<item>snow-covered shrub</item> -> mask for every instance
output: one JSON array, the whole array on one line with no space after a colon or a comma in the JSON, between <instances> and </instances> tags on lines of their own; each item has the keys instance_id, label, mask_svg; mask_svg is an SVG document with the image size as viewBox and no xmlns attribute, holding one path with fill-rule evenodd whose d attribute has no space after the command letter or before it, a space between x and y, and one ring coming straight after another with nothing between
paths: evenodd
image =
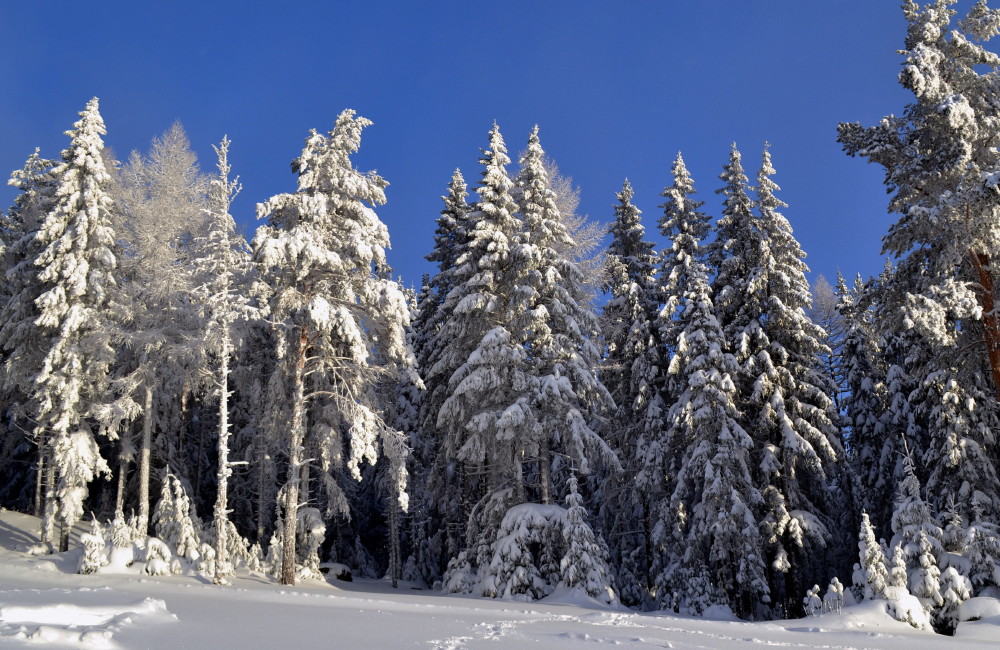
<instances>
[{"instance_id":1,"label":"snow-covered shrub","mask_svg":"<svg viewBox=\"0 0 1000 650\"><path fill-rule=\"evenodd\" d=\"M837 577L833 577L823 598L823 610L826 612L834 612L840 614L844 606L844 587Z\"/></svg>"},{"instance_id":2,"label":"snow-covered shrub","mask_svg":"<svg viewBox=\"0 0 1000 650\"><path fill-rule=\"evenodd\" d=\"M85 574L92 574L108 564L109 560L107 550L107 545L101 525L95 518L92 522L91 532L80 535L80 540L84 547L84 553L81 557L78 568L78 573Z\"/></svg>"},{"instance_id":3,"label":"snow-covered shrub","mask_svg":"<svg viewBox=\"0 0 1000 650\"><path fill-rule=\"evenodd\" d=\"M197 562L197 571L207 578L212 579L216 576L216 552L214 548L210 543L202 542L197 551L198 555Z\"/></svg>"},{"instance_id":4,"label":"snow-covered shrub","mask_svg":"<svg viewBox=\"0 0 1000 650\"><path fill-rule=\"evenodd\" d=\"M153 576L168 575L172 574L171 565L172 554L168 546L160 539L153 537L147 538L146 553L145 573Z\"/></svg>"},{"instance_id":5,"label":"snow-covered shrub","mask_svg":"<svg viewBox=\"0 0 1000 650\"><path fill-rule=\"evenodd\" d=\"M940 591L943 603L933 615L935 627L938 631L947 634L952 634L958 625L962 602L968 601L971 596L971 583L968 578L962 575L953 567L948 567L941 573L940 582Z\"/></svg>"},{"instance_id":6,"label":"snow-covered shrub","mask_svg":"<svg viewBox=\"0 0 1000 650\"><path fill-rule=\"evenodd\" d=\"M504 516L492 547L492 557L479 586L482 594L489 597L538 599L550 594L554 587L542 578L539 568L539 558L535 555L551 537L548 533L554 528L558 531L564 527L566 511L561 506L526 503L511 507Z\"/></svg>"},{"instance_id":7,"label":"snow-covered shrub","mask_svg":"<svg viewBox=\"0 0 1000 650\"><path fill-rule=\"evenodd\" d=\"M442 590L446 593L471 594L474 590L476 583L476 573L473 569L469 560L469 554L467 550L462 550L458 555L449 561L442 580Z\"/></svg>"},{"instance_id":8,"label":"snow-covered shrub","mask_svg":"<svg viewBox=\"0 0 1000 650\"><path fill-rule=\"evenodd\" d=\"M320 563L319 548L323 541L326 531L325 523L319 510L313 507L300 507L297 511L298 523L297 530L299 537L299 553L301 557L301 563L297 570L297 578L302 579L322 580L324 578L319 568Z\"/></svg>"},{"instance_id":9,"label":"snow-covered shrub","mask_svg":"<svg viewBox=\"0 0 1000 650\"><path fill-rule=\"evenodd\" d=\"M886 601L886 611L896 620L907 623L917 629L928 630L932 629L929 615L920 600L908 592L905 588L888 586L883 593L883 597Z\"/></svg>"},{"instance_id":10,"label":"snow-covered shrub","mask_svg":"<svg viewBox=\"0 0 1000 650\"><path fill-rule=\"evenodd\" d=\"M122 513L118 512L111 524L112 533L111 537L112 547L106 572L127 572L127 569L133 565L136 559L136 550L134 542L134 531L124 517Z\"/></svg>"},{"instance_id":11,"label":"snow-covered shrub","mask_svg":"<svg viewBox=\"0 0 1000 650\"><path fill-rule=\"evenodd\" d=\"M820 589L819 585L815 585L807 591L806 595L803 599L803 606L805 611L808 616L817 616L822 612L823 604L819 596Z\"/></svg>"}]
</instances>

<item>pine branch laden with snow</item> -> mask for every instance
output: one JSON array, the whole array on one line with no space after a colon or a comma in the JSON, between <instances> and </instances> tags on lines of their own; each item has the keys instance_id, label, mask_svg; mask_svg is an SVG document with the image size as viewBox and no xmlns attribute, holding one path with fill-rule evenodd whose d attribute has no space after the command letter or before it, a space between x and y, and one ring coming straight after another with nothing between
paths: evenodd
<instances>
[{"instance_id":1,"label":"pine branch laden with snow","mask_svg":"<svg viewBox=\"0 0 1000 650\"><path fill-rule=\"evenodd\" d=\"M388 232L371 207L385 203L385 181L374 172L364 173L354 169L349 158L360 146L361 131L371 122L345 110L327 136L312 131L292 168L298 175L298 192L278 195L258 206L258 216L268 222L259 228L253 243L254 261L271 290L270 309L283 349L276 355L282 360L276 372L284 375L290 398L290 416L284 437L288 452L288 476L285 486L283 553L281 579L284 584L295 584L295 547L299 491L302 473L309 401L328 405L339 423L347 428L351 440L347 466L354 479L360 479L360 463L377 461L384 437L391 432L381 417L375 389L377 376L400 366L412 365L412 353L404 338L409 315L406 299L397 284L382 277L387 267L384 250L389 246ZM329 438L339 427L323 427L312 431L328 435L314 441L321 453L337 442Z\"/></svg>"}]
</instances>

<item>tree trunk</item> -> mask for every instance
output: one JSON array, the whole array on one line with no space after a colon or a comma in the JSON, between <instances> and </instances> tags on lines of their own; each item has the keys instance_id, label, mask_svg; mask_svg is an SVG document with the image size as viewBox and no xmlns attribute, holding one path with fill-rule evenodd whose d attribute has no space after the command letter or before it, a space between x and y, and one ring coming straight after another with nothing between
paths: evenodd
<instances>
[{"instance_id":1,"label":"tree trunk","mask_svg":"<svg viewBox=\"0 0 1000 650\"><path fill-rule=\"evenodd\" d=\"M280 582L286 585L294 585L296 581L296 547L298 498L305 427L304 381L308 338L306 325L300 327L295 357L292 397L292 412L289 436L289 475L285 490L285 504L282 564Z\"/></svg>"},{"instance_id":2,"label":"tree trunk","mask_svg":"<svg viewBox=\"0 0 1000 650\"><path fill-rule=\"evenodd\" d=\"M46 436L46 443L44 447L45 461L45 493L41 537L41 541L50 548L54 548L56 519L56 470L54 460L54 441L51 436Z\"/></svg>"},{"instance_id":3,"label":"tree trunk","mask_svg":"<svg viewBox=\"0 0 1000 650\"><path fill-rule=\"evenodd\" d=\"M153 389L148 380L144 389L143 428L139 460L139 478L138 495L139 509L137 525L137 531L142 539L148 534L150 514L150 462L153 415Z\"/></svg>"},{"instance_id":4,"label":"tree trunk","mask_svg":"<svg viewBox=\"0 0 1000 650\"><path fill-rule=\"evenodd\" d=\"M543 440L540 445L539 454L539 469L540 491L541 502L544 504L551 504L551 460L548 440Z\"/></svg>"},{"instance_id":5,"label":"tree trunk","mask_svg":"<svg viewBox=\"0 0 1000 650\"><path fill-rule=\"evenodd\" d=\"M980 288L977 292L977 297L983 312L982 320L984 328L984 340L994 385L994 397L1000 401L1000 317L997 313L995 298L996 294L991 265L991 259L989 254L970 251L971 261L979 277Z\"/></svg>"},{"instance_id":6,"label":"tree trunk","mask_svg":"<svg viewBox=\"0 0 1000 650\"><path fill-rule=\"evenodd\" d=\"M270 462L270 458L263 447L259 451L258 468L257 519L257 529L256 542L262 543L267 522L267 514L269 499L266 488L266 483L267 471L266 464Z\"/></svg>"},{"instance_id":7,"label":"tree trunk","mask_svg":"<svg viewBox=\"0 0 1000 650\"><path fill-rule=\"evenodd\" d=\"M41 435L38 442L38 452L33 509L34 516L41 517L43 512L44 504L44 498L45 472L47 469L47 465L45 461L46 450L45 437Z\"/></svg>"},{"instance_id":8,"label":"tree trunk","mask_svg":"<svg viewBox=\"0 0 1000 650\"><path fill-rule=\"evenodd\" d=\"M186 474L186 469L188 465L188 456L186 452L187 435L190 425L190 382L186 371L182 386L180 400L180 429L178 435L176 458L169 459L170 465L174 470Z\"/></svg>"},{"instance_id":9,"label":"tree trunk","mask_svg":"<svg viewBox=\"0 0 1000 650\"><path fill-rule=\"evenodd\" d=\"M117 480L115 510L115 514L123 513L124 503L124 497L127 469L127 461L123 457L119 459L119 468Z\"/></svg>"},{"instance_id":10,"label":"tree trunk","mask_svg":"<svg viewBox=\"0 0 1000 650\"><path fill-rule=\"evenodd\" d=\"M401 574L400 555L399 506L398 494L398 490L393 490L393 494L390 495L388 506L389 510L390 544L390 567L391 583L393 588L398 588L398 580Z\"/></svg>"},{"instance_id":11,"label":"tree trunk","mask_svg":"<svg viewBox=\"0 0 1000 650\"><path fill-rule=\"evenodd\" d=\"M215 539L216 557L214 583L223 584L227 583L225 565L228 565L227 542L227 498L228 479L232 472L228 460L229 448L228 395L229 351L228 328L223 325L220 377L219 419L217 495L214 511Z\"/></svg>"}]
</instances>

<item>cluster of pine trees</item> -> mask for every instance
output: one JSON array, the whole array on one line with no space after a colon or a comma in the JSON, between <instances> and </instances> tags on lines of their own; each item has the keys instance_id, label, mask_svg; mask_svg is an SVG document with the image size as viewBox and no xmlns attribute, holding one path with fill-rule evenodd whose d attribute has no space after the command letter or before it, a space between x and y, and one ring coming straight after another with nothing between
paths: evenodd
<instances>
[{"instance_id":1,"label":"cluster of pine trees","mask_svg":"<svg viewBox=\"0 0 1000 650\"><path fill-rule=\"evenodd\" d=\"M767 146L752 183L735 144L719 180L724 207L715 220L703 210L681 155L675 160L657 226L669 245L657 251L646 235L628 180L617 195L607 251L596 251L594 226L575 214L575 192L544 154L536 127L514 168L498 126L491 129L473 202L459 170L448 185L429 260L438 266L416 293L399 287L386 262L389 232L373 210L385 201L383 178L351 166L367 121L345 110L327 135L312 131L293 167L299 186L257 205L262 225L249 245L238 233L229 205L241 186L230 175L227 139L217 147L217 174L202 175L179 126L121 164L104 152L97 99L86 106L59 161L44 160L36 151L10 181L21 193L2 222L4 285L0 298L3 410L0 500L43 516L42 542L66 549L69 530L89 512L112 525L115 548L139 541L151 572L165 570L171 555L212 559L205 570L222 583L238 562L269 571L284 583L317 576L322 555L356 570L484 596L540 598L565 587L632 606L699 613L720 604L749 619L794 614L815 608L821 583L841 602L840 578L854 578L855 597L892 600L899 618L950 630L961 599L1000 588L1000 452L1000 322L992 257L1000 242L1000 111L995 100L1000 61L983 43L1000 32L1000 14L981 1L957 24L949 0L903 4L909 26L901 83L916 96L903 114L870 127L843 123L839 137L847 152L883 165L898 220L884 240L893 261L879 278L839 283L822 310L813 307L803 254L784 215ZM87 571L103 566L104 529L97 523L83 539ZM923 618L904 606L913 595Z\"/></svg>"}]
</instances>

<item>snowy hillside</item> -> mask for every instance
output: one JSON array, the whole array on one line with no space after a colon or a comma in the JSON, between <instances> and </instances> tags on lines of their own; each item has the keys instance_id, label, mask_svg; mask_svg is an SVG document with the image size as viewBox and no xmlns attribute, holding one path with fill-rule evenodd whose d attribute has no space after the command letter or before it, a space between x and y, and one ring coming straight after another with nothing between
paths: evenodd
<instances>
[{"instance_id":1,"label":"snowy hillside","mask_svg":"<svg viewBox=\"0 0 1000 650\"><path fill-rule=\"evenodd\" d=\"M37 542L37 518L4 510L0 515L0 645L7 647L170 648L220 647L237 648L435 648L574 648L609 645L624 647L733 648L757 644L792 647L921 649L955 647L955 639L919 632L879 611L883 605L873 602L813 618L756 623L688 618L657 614L641 614L556 595L537 603L485 600L410 589L405 585L394 591L385 581L308 582L289 590L260 575L240 571L231 587L219 587L199 576L141 577L134 575L79 575L74 572L82 551L75 543L69 552L40 558L22 551ZM962 624L958 633L964 648L995 647L1000 640L1000 611L993 600L975 599L982 621Z\"/></svg>"}]
</instances>

